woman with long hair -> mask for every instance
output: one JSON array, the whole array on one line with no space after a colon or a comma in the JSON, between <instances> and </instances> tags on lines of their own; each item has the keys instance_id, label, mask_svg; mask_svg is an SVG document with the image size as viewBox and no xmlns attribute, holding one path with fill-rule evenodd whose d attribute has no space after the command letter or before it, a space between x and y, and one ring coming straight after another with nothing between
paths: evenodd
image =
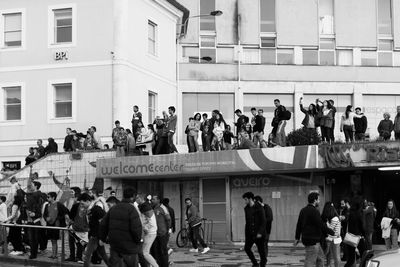
<instances>
[{"instance_id":1,"label":"woman with long hair","mask_svg":"<svg viewBox=\"0 0 400 267\"><path fill-rule=\"evenodd\" d=\"M304 120L303 118L302 124L304 127L306 129L310 131L315 131L319 124L319 122L317 122L317 109L315 105L316 104L310 104L308 108L309 109L305 109L303 105L303 98L301 97L299 102L300 108L300 109L305 115Z\"/></svg>"},{"instance_id":2,"label":"woman with long hair","mask_svg":"<svg viewBox=\"0 0 400 267\"><path fill-rule=\"evenodd\" d=\"M327 202L325 205L321 216L323 220L327 225L327 226L335 232L334 236L329 235L326 238L326 250L325 252L327 260L327 266L330 266L331 259L333 259L334 265L336 267L340 267L340 247L341 239L340 235L341 229L341 223L339 219L339 216L332 202Z\"/></svg>"},{"instance_id":3,"label":"woman with long hair","mask_svg":"<svg viewBox=\"0 0 400 267\"><path fill-rule=\"evenodd\" d=\"M385 238L385 243L387 251L388 250L392 249L396 249L399 247L398 244L398 230L400 221L399 216L399 211L398 211L394 202L391 198L387 203L387 206L383 216L384 217L392 219L391 223L391 227L390 236L387 238Z\"/></svg>"},{"instance_id":4,"label":"woman with long hair","mask_svg":"<svg viewBox=\"0 0 400 267\"><path fill-rule=\"evenodd\" d=\"M188 128L189 132L188 137L189 135L189 140L190 148L191 152L199 152L199 148L198 139L201 123L201 115L200 113L196 113L192 120L189 122L189 126Z\"/></svg>"},{"instance_id":5,"label":"woman with long hair","mask_svg":"<svg viewBox=\"0 0 400 267\"><path fill-rule=\"evenodd\" d=\"M223 133L225 129L225 122L221 113L217 113L219 114L216 114L214 123L213 132L213 137L211 145L211 149L212 151L219 150L223 150Z\"/></svg>"},{"instance_id":6,"label":"woman with long hair","mask_svg":"<svg viewBox=\"0 0 400 267\"><path fill-rule=\"evenodd\" d=\"M354 117L353 106L351 105L347 105L345 113L341 116L341 120L340 131L343 132L344 132L345 138L346 143L353 142L354 142L354 130L355 132Z\"/></svg>"},{"instance_id":7,"label":"woman with long hair","mask_svg":"<svg viewBox=\"0 0 400 267\"><path fill-rule=\"evenodd\" d=\"M364 237L365 235L363 220L363 214L362 210L363 204L363 199L357 195L351 202L350 206L350 210L347 229L347 232L359 236ZM347 261L344 267L354 267L356 260L356 248L348 245L346 245L348 253ZM361 257L366 249L365 243L365 239L361 238L358 244L357 248Z\"/></svg>"},{"instance_id":8,"label":"woman with long hair","mask_svg":"<svg viewBox=\"0 0 400 267\"><path fill-rule=\"evenodd\" d=\"M25 248L22 243L22 236L21 232L22 228L20 227L10 227L8 238L8 240L12 243L14 250L9 254L14 256L23 255L25 252ZM15 195L12 207L11 215L5 220L5 223L12 223L10 224L20 223L19 220L20 215L21 217L21 208L23 201L23 197L20 195Z\"/></svg>"},{"instance_id":9,"label":"woman with long hair","mask_svg":"<svg viewBox=\"0 0 400 267\"><path fill-rule=\"evenodd\" d=\"M317 104L322 103L322 106L317 105L317 106L319 110L321 119L320 122L321 129L322 141L325 142L329 143L334 140L331 131L334 125L333 124L334 117L333 116L334 111L333 113L332 105L330 101L326 100L322 102L320 101L317 98Z\"/></svg>"}]
</instances>

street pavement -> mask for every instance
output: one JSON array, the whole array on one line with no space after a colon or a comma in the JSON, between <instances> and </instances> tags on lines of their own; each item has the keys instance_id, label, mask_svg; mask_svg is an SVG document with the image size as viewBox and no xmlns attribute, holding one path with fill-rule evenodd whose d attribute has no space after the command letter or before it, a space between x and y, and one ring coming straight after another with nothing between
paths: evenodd
<instances>
[{"instance_id":1,"label":"street pavement","mask_svg":"<svg viewBox=\"0 0 400 267\"><path fill-rule=\"evenodd\" d=\"M252 266L246 254L243 250L242 246L226 245L213 245L208 253L203 255L200 248L199 253L190 253L187 248L174 248L174 252L170 256L171 267L248 267ZM270 247L267 266L281 267L282 266L304 266L304 248L300 247L294 248L288 244L274 244ZM47 257L50 255L51 244L46 252L38 257L36 260L27 260L28 255L20 256L15 256L6 258L2 255L0 255L0 267L27 266L38 266L42 267L47 266L82 266L82 264L74 263L60 263L60 256L58 260L52 260ZM91 265L101 267L106 266L103 264L99 265ZM344 262L340 265L344 267ZM259 256L255 252L256 257ZM379 251L381 248L377 247Z\"/></svg>"}]
</instances>

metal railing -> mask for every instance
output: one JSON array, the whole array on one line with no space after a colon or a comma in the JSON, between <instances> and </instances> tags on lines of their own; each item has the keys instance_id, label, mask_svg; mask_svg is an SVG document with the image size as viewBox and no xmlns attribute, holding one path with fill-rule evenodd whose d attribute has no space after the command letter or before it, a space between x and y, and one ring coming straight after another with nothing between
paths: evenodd
<instances>
[{"instance_id":1,"label":"metal railing","mask_svg":"<svg viewBox=\"0 0 400 267\"><path fill-rule=\"evenodd\" d=\"M65 231L69 231L71 229L64 227L43 226L39 225L21 224L0 223L0 227L3 232L3 236L5 237L5 241L3 245L4 256L8 256L8 246L7 233L6 228L9 227L34 228L41 229L61 230L61 261L62 263L65 259Z\"/></svg>"}]
</instances>

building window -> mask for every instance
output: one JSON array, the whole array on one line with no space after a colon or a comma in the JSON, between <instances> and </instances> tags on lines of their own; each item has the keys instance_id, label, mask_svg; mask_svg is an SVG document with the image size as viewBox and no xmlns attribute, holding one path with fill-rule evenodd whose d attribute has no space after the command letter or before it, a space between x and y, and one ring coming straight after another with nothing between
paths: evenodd
<instances>
[{"instance_id":1,"label":"building window","mask_svg":"<svg viewBox=\"0 0 400 267\"><path fill-rule=\"evenodd\" d=\"M151 123L153 122L156 116L156 106L157 94L153 92L149 91L148 94L148 122Z\"/></svg>"},{"instance_id":2,"label":"building window","mask_svg":"<svg viewBox=\"0 0 400 267\"><path fill-rule=\"evenodd\" d=\"M202 63L215 63L216 61L216 40L215 36L201 36L200 39L200 55L199 62ZM205 58L210 59L208 60L204 60Z\"/></svg>"},{"instance_id":3,"label":"building window","mask_svg":"<svg viewBox=\"0 0 400 267\"><path fill-rule=\"evenodd\" d=\"M247 64L259 64L259 49L257 48L243 48L243 55L241 61L242 63Z\"/></svg>"},{"instance_id":4,"label":"building window","mask_svg":"<svg viewBox=\"0 0 400 267\"><path fill-rule=\"evenodd\" d=\"M54 97L53 101L54 105L54 118L71 118L72 116L72 83L62 83L58 84L53 84L54 92Z\"/></svg>"},{"instance_id":5,"label":"building window","mask_svg":"<svg viewBox=\"0 0 400 267\"><path fill-rule=\"evenodd\" d=\"M344 66L349 66L353 65L353 50L336 50L336 59L337 65Z\"/></svg>"},{"instance_id":6,"label":"building window","mask_svg":"<svg viewBox=\"0 0 400 267\"><path fill-rule=\"evenodd\" d=\"M392 5L391 0L378 0L378 35L388 35L392 36Z\"/></svg>"},{"instance_id":7,"label":"building window","mask_svg":"<svg viewBox=\"0 0 400 267\"><path fill-rule=\"evenodd\" d=\"M287 64L289 65L294 64L294 49L277 49L277 64Z\"/></svg>"},{"instance_id":8,"label":"building window","mask_svg":"<svg viewBox=\"0 0 400 267\"><path fill-rule=\"evenodd\" d=\"M387 40L382 39L378 40L378 66L393 66L393 40Z\"/></svg>"},{"instance_id":9,"label":"building window","mask_svg":"<svg viewBox=\"0 0 400 267\"><path fill-rule=\"evenodd\" d=\"M322 65L335 65L335 57L336 59L335 50L335 40L333 39L321 38L320 40L319 59L319 64Z\"/></svg>"},{"instance_id":10,"label":"building window","mask_svg":"<svg viewBox=\"0 0 400 267\"><path fill-rule=\"evenodd\" d=\"M20 121L22 117L22 99L21 86L12 86L8 87L3 87L3 94L4 111L3 120L6 121Z\"/></svg>"},{"instance_id":11,"label":"building window","mask_svg":"<svg viewBox=\"0 0 400 267\"><path fill-rule=\"evenodd\" d=\"M275 0L260 0L260 31L263 32L276 32L275 17Z\"/></svg>"},{"instance_id":12,"label":"building window","mask_svg":"<svg viewBox=\"0 0 400 267\"><path fill-rule=\"evenodd\" d=\"M157 55L157 24L149 20L148 23L148 53L155 56Z\"/></svg>"},{"instance_id":13,"label":"building window","mask_svg":"<svg viewBox=\"0 0 400 267\"><path fill-rule=\"evenodd\" d=\"M261 46L260 53L260 60L261 64L276 64L276 37L261 37L260 40L260 48Z\"/></svg>"},{"instance_id":14,"label":"building window","mask_svg":"<svg viewBox=\"0 0 400 267\"><path fill-rule=\"evenodd\" d=\"M333 0L319 0L319 7L318 5L319 13L319 28L320 34L334 34L334 15Z\"/></svg>"},{"instance_id":15,"label":"building window","mask_svg":"<svg viewBox=\"0 0 400 267\"><path fill-rule=\"evenodd\" d=\"M376 51L366 51L362 50L361 53L361 65L364 66L377 66L377 55Z\"/></svg>"},{"instance_id":16,"label":"building window","mask_svg":"<svg viewBox=\"0 0 400 267\"><path fill-rule=\"evenodd\" d=\"M3 47L9 48L10 47L21 47L22 45L22 14L23 13L20 12L16 13L12 13L4 14L3 12Z\"/></svg>"},{"instance_id":17,"label":"building window","mask_svg":"<svg viewBox=\"0 0 400 267\"><path fill-rule=\"evenodd\" d=\"M56 44L63 43L71 43L72 41L72 33L73 29L72 22L72 8L66 8L64 9L59 9L53 10L54 14L54 37L55 37L54 41Z\"/></svg>"},{"instance_id":18,"label":"building window","mask_svg":"<svg viewBox=\"0 0 400 267\"><path fill-rule=\"evenodd\" d=\"M318 50L316 49L303 49L303 65L318 65Z\"/></svg>"},{"instance_id":19,"label":"building window","mask_svg":"<svg viewBox=\"0 0 400 267\"><path fill-rule=\"evenodd\" d=\"M216 30L215 21L215 17L213 16L201 16L200 19L200 30L203 31L214 31ZM204 15L208 15L209 14L213 11L215 11L215 0L200 0L200 14Z\"/></svg>"}]
</instances>

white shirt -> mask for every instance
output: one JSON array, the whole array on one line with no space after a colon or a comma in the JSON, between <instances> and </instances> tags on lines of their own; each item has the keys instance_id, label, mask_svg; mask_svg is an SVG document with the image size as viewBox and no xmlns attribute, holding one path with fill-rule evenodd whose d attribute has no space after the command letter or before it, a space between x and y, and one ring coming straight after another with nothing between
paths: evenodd
<instances>
[{"instance_id":1,"label":"white shirt","mask_svg":"<svg viewBox=\"0 0 400 267\"><path fill-rule=\"evenodd\" d=\"M1 203L0 206L0 222L4 222L7 218L7 207L5 203Z\"/></svg>"},{"instance_id":2,"label":"white shirt","mask_svg":"<svg viewBox=\"0 0 400 267\"><path fill-rule=\"evenodd\" d=\"M156 218L153 212L153 215L149 218L145 216L144 218L143 225L144 230L146 235L153 234L157 234L157 225Z\"/></svg>"}]
</instances>

